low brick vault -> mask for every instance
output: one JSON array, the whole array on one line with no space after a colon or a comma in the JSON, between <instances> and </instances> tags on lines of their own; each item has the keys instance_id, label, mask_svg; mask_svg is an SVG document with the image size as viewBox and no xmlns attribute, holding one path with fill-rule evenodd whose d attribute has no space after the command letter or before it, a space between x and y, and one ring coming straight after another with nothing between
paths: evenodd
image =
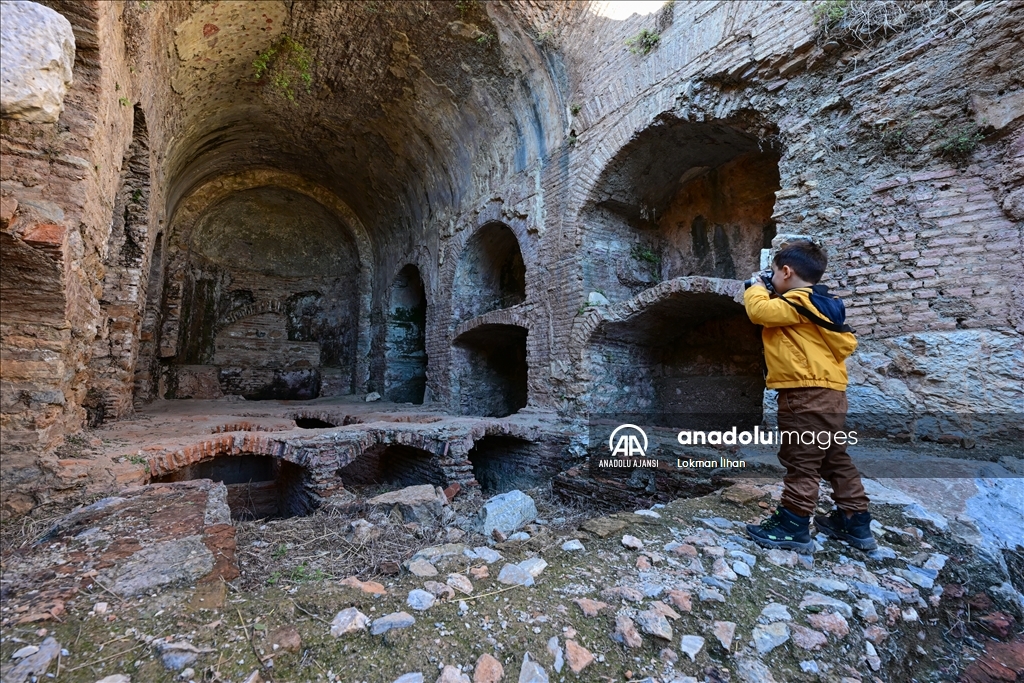
<instances>
[{"instance_id":1,"label":"low brick vault","mask_svg":"<svg viewBox=\"0 0 1024 683\"><path fill-rule=\"evenodd\" d=\"M1024 215L1024 6L1016 2L880 3L884 17L844 12L845 3L721 2L615 3L570 2L50 2L5 2L2 191L2 413L4 510L22 513L47 500L149 481L227 453L297 462L315 482L309 506L345 486L339 470L368 450L397 445L424 452L437 485L477 483L469 454L478 438L508 438L544 474L587 446L585 422L596 413L753 412L767 405L758 335L741 308L742 282L786 235L805 235L825 245L831 261L826 283L844 297L861 346L849 363L851 414L969 413L988 415L1024 414L1024 263L1021 238ZM390 427L310 433L294 421L318 414L321 428L367 423L367 411ZM145 420L178 420L150 431Z\"/></svg>"}]
</instances>

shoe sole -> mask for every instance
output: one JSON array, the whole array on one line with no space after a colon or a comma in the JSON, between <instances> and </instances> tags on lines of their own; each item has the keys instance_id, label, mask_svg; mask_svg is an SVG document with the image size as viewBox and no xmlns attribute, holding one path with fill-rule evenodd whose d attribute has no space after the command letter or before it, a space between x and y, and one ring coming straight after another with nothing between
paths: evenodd
<instances>
[{"instance_id":1,"label":"shoe sole","mask_svg":"<svg viewBox=\"0 0 1024 683\"><path fill-rule=\"evenodd\" d=\"M878 548L877 542L874 538L864 539L853 536L833 529L820 523L815 518L815 526L817 530L832 539L837 540L844 541L854 548L865 551L870 551Z\"/></svg>"},{"instance_id":2,"label":"shoe sole","mask_svg":"<svg viewBox=\"0 0 1024 683\"><path fill-rule=\"evenodd\" d=\"M810 555L814 553L815 545L813 540L807 543L802 543L794 541L773 541L769 539L764 539L749 533L749 530L747 536L756 544L763 548L774 549L792 550L802 554Z\"/></svg>"}]
</instances>

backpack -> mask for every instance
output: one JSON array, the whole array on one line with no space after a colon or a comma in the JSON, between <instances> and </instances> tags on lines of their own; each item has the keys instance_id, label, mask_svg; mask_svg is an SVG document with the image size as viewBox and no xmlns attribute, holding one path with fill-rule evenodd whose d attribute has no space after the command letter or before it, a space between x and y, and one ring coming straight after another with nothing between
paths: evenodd
<instances>
[{"instance_id":1,"label":"backpack","mask_svg":"<svg viewBox=\"0 0 1024 683\"><path fill-rule=\"evenodd\" d=\"M820 313L824 314L825 319L803 306L787 299L781 293L779 297L816 325L830 331L838 333L854 333L853 329L845 323L846 317L845 305L840 297L829 294L827 286L816 284L811 287L810 302Z\"/></svg>"}]
</instances>

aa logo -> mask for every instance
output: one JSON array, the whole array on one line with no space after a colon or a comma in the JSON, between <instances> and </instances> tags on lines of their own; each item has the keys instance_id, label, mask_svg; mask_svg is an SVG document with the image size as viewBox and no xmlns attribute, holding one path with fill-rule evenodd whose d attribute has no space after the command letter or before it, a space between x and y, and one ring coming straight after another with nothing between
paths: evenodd
<instances>
[{"instance_id":1,"label":"aa logo","mask_svg":"<svg viewBox=\"0 0 1024 683\"><path fill-rule=\"evenodd\" d=\"M616 428L609 437L609 448L611 452L611 457L636 458L645 458L648 445L648 439L644 430L633 424L623 424Z\"/></svg>"}]
</instances>

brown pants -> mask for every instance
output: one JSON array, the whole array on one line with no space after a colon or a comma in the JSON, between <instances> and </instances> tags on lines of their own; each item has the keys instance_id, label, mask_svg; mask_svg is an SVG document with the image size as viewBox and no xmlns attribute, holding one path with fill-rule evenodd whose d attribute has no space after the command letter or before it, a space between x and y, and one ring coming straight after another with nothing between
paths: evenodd
<instances>
[{"instance_id":1,"label":"brown pants","mask_svg":"<svg viewBox=\"0 0 1024 683\"><path fill-rule=\"evenodd\" d=\"M835 444L835 433L844 431L847 406L846 392L825 388L809 387L803 388L782 389L778 391L778 424L781 441L778 457L786 472L781 504L795 514L806 516L812 514L818 501L819 483L822 477L831 484L836 505L845 512L867 512L869 501L862 484L860 475L847 452L845 443ZM798 432L804 439L792 439L792 431Z\"/></svg>"}]
</instances>

